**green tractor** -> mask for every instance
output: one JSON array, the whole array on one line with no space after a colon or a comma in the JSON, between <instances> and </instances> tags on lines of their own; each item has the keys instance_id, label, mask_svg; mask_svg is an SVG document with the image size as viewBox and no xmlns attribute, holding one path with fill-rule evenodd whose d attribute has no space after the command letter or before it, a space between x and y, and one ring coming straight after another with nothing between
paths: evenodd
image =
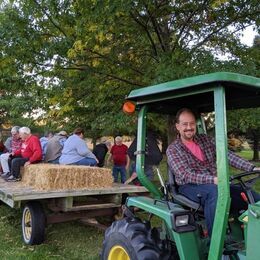
<instances>
[{"instance_id":1,"label":"green tractor","mask_svg":"<svg viewBox=\"0 0 260 260\"><path fill-rule=\"evenodd\" d=\"M226 110L231 109L260 107L260 79L240 74L219 72L169 82L135 90L130 93L127 100L135 103L138 116L136 163L138 179L149 191L152 197L128 197L125 205L124 218L114 222L106 231L101 254L101 259L115 260L192 259L237 259L260 260L260 201L255 203L251 198L252 183L260 176L260 172L245 172L230 176L229 171L227 152ZM192 106L198 113L215 112L215 135L217 159L218 187L218 198L211 240L207 235L205 228L205 221L201 205L190 200L179 194L170 172L168 182L164 183L160 177L162 187L158 187L146 178L144 171L146 130L148 112L169 115L174 115L179 108ZM229 213L231 200L229 186L231 182L238 182L243 188L245 198L248 202L248 209L238 216L233 216ZM197 125L199 133L205 131L201 120ZM153 225L153 217L161 224ZM140 209L139 218L134 210L136 208Z\"/></svg>"}]
</instances>

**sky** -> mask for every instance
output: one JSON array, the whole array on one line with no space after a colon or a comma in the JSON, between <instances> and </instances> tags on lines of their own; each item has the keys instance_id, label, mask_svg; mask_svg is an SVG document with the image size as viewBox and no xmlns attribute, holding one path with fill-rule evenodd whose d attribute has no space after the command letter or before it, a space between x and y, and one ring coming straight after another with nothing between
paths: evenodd
<instances>
[{"instance_id":1,"label":"sky","mask_svg":"<svg viewBox=\"0 0 260 260\"><path fill-rule=\"evenodd\" d=\"M241 37L241 41L244 45L245 44L249 46L252 46L253 45L254 37L256 36L256 32L254 30L253 32L253 27L251 26L247 28L246 28L243 33L243 36Z\"/></svg>"}]
</instances>

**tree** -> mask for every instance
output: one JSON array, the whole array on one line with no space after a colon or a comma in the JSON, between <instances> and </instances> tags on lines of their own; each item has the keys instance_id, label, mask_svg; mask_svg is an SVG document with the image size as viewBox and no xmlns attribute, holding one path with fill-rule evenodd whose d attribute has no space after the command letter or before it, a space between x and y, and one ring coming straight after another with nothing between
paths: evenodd
<instances>
[{"instance_id":1,"label":"tree","mask_svg":"<svg viewBox=\"0 0 260 260\"><path fill-rule=\"evenodd\" d=\"M90 0L52 0L48 1L34 0L17 1L1 4L1 53L16 63L16 69L11 69L11 63L7 64L3 72L9 80L17 73L16 89L22 93L24 92L24 80L31 96L32 107L45 111L39 119L49 125L73 127L77 124L82 125L94 136L123 131L134 132L135 125L129 119L122 115L121 108L124 98L132 89L188 76L232 68L232 71L243 71L243 66L239 58L244 47L240 44L238 32L248 26L259 22L258 9L258 1L254 0L246 1L234 0L230 1L204 0L193 1L147 0L136 1L130 0L106 1ZM232 62L221 62L216 58L215 53L228 53L233 58ZM5 81L5 87L9 89L12 85L11 81Z\"/></svg>"},{"instance_id":2,"label":"tree","mask_svg":"<svg viewBox=\"0 0 260 260\"><path fill-rule=\"evenodd\" d=\"M253 159L255 161L259 160L259 150L260 128L260 108L256 108L258 109L242 109L234 111L229 111L227 115L228 119L228 127L229 131L230 131L247 134L253 141L253 151L254 151L252 160Z\"/></svg>"},{"instance_id":3,"label":"tree","mask_svg":"<svg viewBox=\"0 0 260 260\"><path fill-rule=\"evenodd\" d=\"M260 108L255 109L245 109L236 111L232 111L228 113L228 128L232 131L240 131L248 135L253 141L253 160L259 160L259 151L260 129ZM252 73L250 74L258 77L260 76L259 72L260 66L259 60L260 52L259 35L257 35L254 40L254 43L252 47L247 49L242 52L241 58L241 62L246 65L244 67L245 68Z\"/></svg>"}]
</instances>

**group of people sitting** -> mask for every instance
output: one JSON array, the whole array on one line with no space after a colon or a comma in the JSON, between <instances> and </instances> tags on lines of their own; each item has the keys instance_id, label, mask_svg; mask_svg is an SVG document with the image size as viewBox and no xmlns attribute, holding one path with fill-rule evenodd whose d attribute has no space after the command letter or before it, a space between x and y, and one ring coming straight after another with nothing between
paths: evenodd
<instances>
[{"instance_id":1,"label":"group of people sitting","mask_svg":"<svg viewBox=\"0 0 260 260\"><path fill-rule=\"evenodd\" d=\"M5 152L0 155L0 159L2 171L1 177L5 179L8 182L15 182L21 180L20 167L35 163L43 162L56 164L71 165L103 166L97 157L101 154L98 152L96 157L93 152L90 151L84 139L84 130L81 128L76 128L73 133L73 134L68 137L66 131L61 131L54 135L50 134L40 139L36 136L31 134L31 128L14 126L11 130L11 137L7 138L4 144L5 148ZM104 152L101 156L105 157Z\"/></svg>"},{"instance_id":2,"label":"group of people sitting","mask_svg":"<svg viewBox=\"0 0 260 260\"><path fill-rule=\"evenodd\" d=\"M41 162L65 165L81 165L102 167L106 164L113 163L113 173L114 181L118 182L118 173L121 173L121 182L127 184L135 180L134 184L140 185L137 180L137 175L135 169L135 162L136 138L129 148L122 143L122 137L119 136L115 138L115 142L114 146L109 140L96 145L92 152L88 147L86 142L84 139L84 130L81 128L76 128L72 135L68 136L67 132L63 130L55 134L48 132L40 139L36 135L32 135L30 128L15 126L11 129L11 136L4 142L4 151L0 156L1 170L1 177L8 182L16 182L21 180L20 167ZM152 166L154 159L150 160L149 159L154 152L146 156L145 172L151 180L153 176ZM156 143L157 142L149 133L147 145L157 152L157 157L160 157L159 162L162 158L161 153ZM130 168L130 178L126 180L126 172L129 167L130 160L133 162ZM106 155L110 151L107 161L105 161Z\"/></svg>"}]
</instances>

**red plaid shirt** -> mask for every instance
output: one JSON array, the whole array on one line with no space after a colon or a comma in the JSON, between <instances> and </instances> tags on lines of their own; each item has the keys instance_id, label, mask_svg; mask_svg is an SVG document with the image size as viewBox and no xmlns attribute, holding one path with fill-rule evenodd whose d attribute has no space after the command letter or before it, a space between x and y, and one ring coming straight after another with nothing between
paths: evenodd
<instances>
[{"instance_id":1,"label":"red plaid shirt","mask_svg":"<svg viewBox=\"0 0 260 260\"><path fill-rule=\"evenodd\" d=\"M19 137L18 139L12 138L11 145L11 152L15 152L20 149L21 149L22 143L22 141Z\"/></svg>"},{"instance_id":2,"label":"red plaid shirt","mask_svg":"<svg viewBox=\"0 0 260 260\"><path fill-rule=\"evenodd\" d=\"M214 141L211 137L203 134L199 134L194 137L194 142L199 145L204 155L205 160L201 161L193 155L189 149L183 144L180 138L176 139L172 144L170 144L166 152L169 166L172 172L174 172L175 178L178 185L182 185L190 183L197 184L207 184L214 183L214 178L217 174L216 167L216 149ZM255 166L246 160L240 157L234 153L228 150L228 157L230 165L236 168L246 171L251 171Z\"/></svg>"}]
</instances>

